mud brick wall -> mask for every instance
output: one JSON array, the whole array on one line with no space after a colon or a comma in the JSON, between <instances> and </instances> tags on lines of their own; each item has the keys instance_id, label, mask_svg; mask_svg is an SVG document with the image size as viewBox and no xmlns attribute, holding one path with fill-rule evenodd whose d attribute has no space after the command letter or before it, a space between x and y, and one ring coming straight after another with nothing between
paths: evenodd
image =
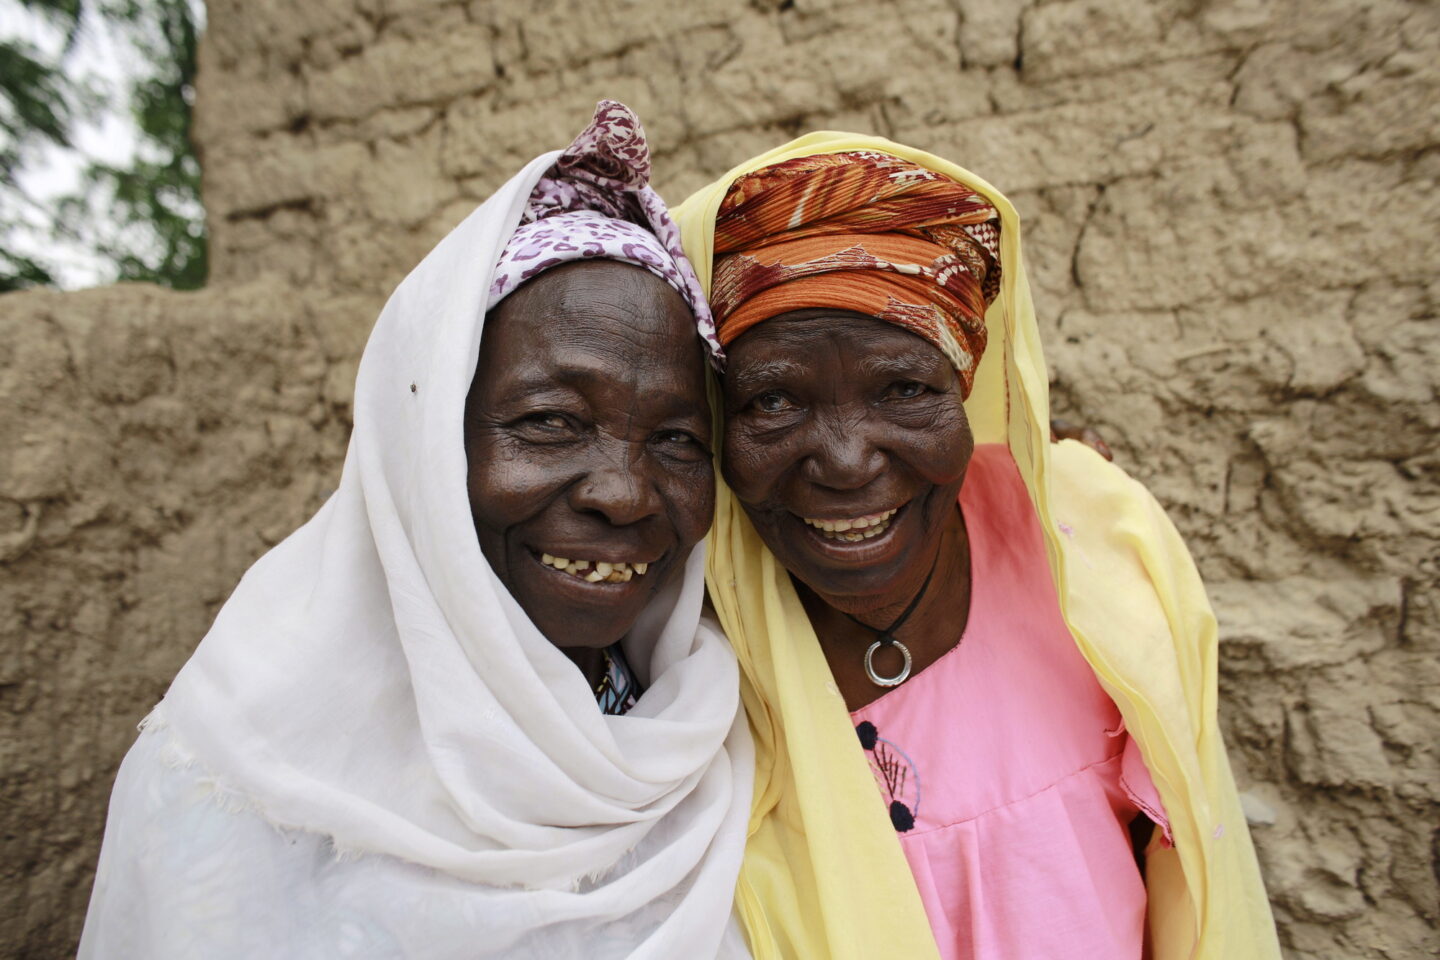
<instances>
[{"instance_id":1,"label":"mud brick wall","mask_svg":"<svg viewBox=\"0 0 1440 960\"><path fill-rule=\"evenodd\" d=\"M425 2L421 0L212 0L196 111L215 264L209 288L187 295L138 286L0 297L0 954L56 958L72 954L86 904L111 778L135 731L248 563L305 519L334 484L347 435L353 369L368 328L389 290L442 234L532 155L567 143L602 95L629 102L647 123L660 191L672 201L748 156L812 128L880 133L954 158L1006 191L1021 211L1059 412L1100 427L1124 464L1156 491L1194 548L1222 621L1222 716L1288 954L1297 960L1412 959L1440 954L1440 762L1440 405L1437 401L1440 199L1440 6L1402 0L1055 0L832 0Z\"/></svg>"}]
</instances>

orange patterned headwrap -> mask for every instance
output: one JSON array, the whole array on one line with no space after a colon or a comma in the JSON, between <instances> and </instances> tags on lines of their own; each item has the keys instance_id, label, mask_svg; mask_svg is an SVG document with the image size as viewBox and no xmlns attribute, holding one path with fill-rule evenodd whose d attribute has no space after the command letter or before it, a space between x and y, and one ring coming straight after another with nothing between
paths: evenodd
<instances>
[{"instance_id":1,"label":"orange patterned headwrap","mask_svg":"<svg viewBox=\"0 0 1440 960\"><path fill-rule=\"evenodd\" d=\"M999 215L992 205L972 188L910 162L874 150L806 156L774 165L736 180L720 206L715 225L715 273L710 298L722 345L727 345L756 323L793 310L818 307L852 310L894 323L936 345L952 361L967 397L986 342L984 314L999 288Z\"/></svg>"}]
</instances>

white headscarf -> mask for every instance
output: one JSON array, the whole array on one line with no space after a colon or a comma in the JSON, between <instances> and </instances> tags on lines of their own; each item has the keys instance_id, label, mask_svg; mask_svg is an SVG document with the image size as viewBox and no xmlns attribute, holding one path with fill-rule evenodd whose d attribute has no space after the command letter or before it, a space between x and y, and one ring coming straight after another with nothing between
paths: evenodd
<instances>
[{"instance_id":1,"label":"white headscarf","mask_svg":"<svg viewBox=\"0 0 1440 960\"><path fill-rule=\"evenodd\" d=\"M753 756L739 701L736 659L719 631L702 618L703 544L623 642L629 661L648 689L627 716L605 717L582 673L535 628L481 555L467 499L463 419L495 263L558 151L535 159L440 243L399 287L378 319L360 365L355 394L355 424L339 487L316 516L251 567L131 749L117 780L80 954L82 958L481 957L711 957L745 950L728 920L750 807Z\"/></svg>"}]
</instances>

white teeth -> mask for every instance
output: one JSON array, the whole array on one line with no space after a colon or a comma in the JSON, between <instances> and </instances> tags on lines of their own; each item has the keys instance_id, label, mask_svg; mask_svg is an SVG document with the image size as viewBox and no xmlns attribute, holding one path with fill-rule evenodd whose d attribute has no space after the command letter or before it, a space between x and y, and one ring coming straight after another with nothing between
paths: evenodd
<instances>
[{"instance_id":1,"label":"white teeth","mask_svg":"<svg viewBox=\"0 0 1440 960\"><path fill-rule=\"evenodd\" d=\"M803 518L805 523L819 530L829 539L839 540L843 542L856 542L876 536L888 528L889 521L899 509L895 508L880 513L853 518L836 520L809 518Z\"/></svg>"},{"instance_id":2,"label":"white teeth","mask_svg":"<svg viewBox=\"0 0 1440 960\"><path fill-rule=\"evenodd\" d=\"M644 575L648 570L650 564L646 562L637 562L632 564L627 562L602 561L572 560L542 552L541 560L544 564L566 572L593 583L601 581L615 583L628 582L636 575Z\"/></svg>"}]
</instances>

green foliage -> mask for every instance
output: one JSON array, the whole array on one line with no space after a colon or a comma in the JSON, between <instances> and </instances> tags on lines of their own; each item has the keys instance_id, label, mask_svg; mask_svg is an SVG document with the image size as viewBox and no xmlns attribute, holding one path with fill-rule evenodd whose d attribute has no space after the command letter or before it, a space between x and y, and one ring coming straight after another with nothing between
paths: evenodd
<instances>
[{"instance_id":1,"label":"green foliage","mask_svg":"<svg viewBox=\"0 0 1440 960\"><path fill-rule=\"evenodd\" d=\"M15 176L27 157L39 143L47 142L60 147L70 147L69 129L76 116L81 91L64 76L57 64L46 62L42 53L30 44L14 40L0 41L0 90L5 98L0 114L0 174L7 189L14 190ZM0 247L0 292L54 281L48 268L34 259ZM23 7L52 21L64 31L66 51L72 46L79 26L79 2L48 2L44 0L22 0Z\"/></svg>"},{"instance_id":2,"label":"green foliage","mask_svg":"<svg viewBox=\"0 0 1440 960\"><path fill-rule=\"evenodd\" d=\"M85 164L80 191L43 210L54 236L81 242L113 264L117 280L156 282L182 290L203 286L207 271L205 222L199 200L200 170L190 138L200 10L189 0L21 0L24 6L65 32L65 50L50 62L28 44L0 43L0 167L8 207L37 211L38 205L17 186L14 176L41 142L69 149L75 123L100 107L129 110L140 140L134 158L124 167L96 161ZM143 72L133 77L129 89L105 100L65 74L66 59L87 16L90 26L121 35L144 65ZM51 266L0 247L0 290L54 282ZM0 237L15 226L16 216L0 218Z\"/></svg>"}]
</instances>

